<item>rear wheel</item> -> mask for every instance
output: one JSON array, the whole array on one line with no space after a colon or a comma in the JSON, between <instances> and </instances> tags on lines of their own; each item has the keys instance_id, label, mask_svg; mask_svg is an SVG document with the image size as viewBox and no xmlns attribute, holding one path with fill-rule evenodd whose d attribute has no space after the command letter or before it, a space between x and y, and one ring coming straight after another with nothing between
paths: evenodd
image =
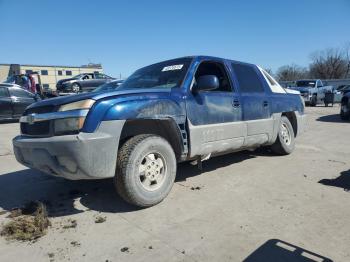
<instances>
[{"instance_id":1,"label":"rear wheel","mask_svg":"<svg viewBox=\"0 0 350 262\"><path fill-rule=\"evenodd\" d=\"M281 119L277 138L275 142L271 147L272 151L276 153L281 155L285 155L289 154L293 152L295 147L295 137L293 128L289 120L286 116L282 116Z\"/></svg>"},{"instance_id":2,"label":"rear wheel","mask_svg":"<svg viewBox=\"0 0 350 262\"><path fill-rule=\"evenodd\" d=\"M114 180L117 191L122 198L131 204L142 207L146 207L154 205L162 201L169 193L173 185L176 174L176 160L174 152L170 144L164 138L154 135L138 135L128 140L120 149L118 154L116 174Z\"/></svg>"}]
</instances>

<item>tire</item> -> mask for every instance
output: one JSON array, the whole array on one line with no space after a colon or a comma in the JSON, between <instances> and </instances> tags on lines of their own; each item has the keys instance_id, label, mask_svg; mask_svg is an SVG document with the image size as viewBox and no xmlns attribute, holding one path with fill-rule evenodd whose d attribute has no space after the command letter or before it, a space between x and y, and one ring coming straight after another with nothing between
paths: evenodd
<instances>
[{"instance_id":1,"label":"tire","mask_svg":"<svg viewBox=\"0 0 350 262\"><path fill-rule=\"evenodd\" d=\"M293 128L289 120L286 116L282 116L280 122L278 134L277 138L275 142L271 147L272 151L277 154L282 155L287 155L293 152L295 147L295 136Z\"/></svg>"},{"instance_id":2,"label":"tire","mask_svg":"<svg viewBox=\"0 0 350 262\"><path fill-rule=\"evenodd\" d=\"M131 204L141 207L148 207L157 204L167 197L174 183L177 165L175 154L170 144L164 138L154 135L138 135L125 142L123 146L119 149L117 161L117 165L114 183L118 194L126 201Z\"/></svg>"},{"instance_id":3,"label":"tire","mask_svg":"<svg viewBox=\"0 0 350 262\"><path fill-rule=\"evenodd\" d=\"M79 84L77 83L73 83L71 88L74 93L79 93L81 90L81 88Z\"/></svg>"},{"instance_id":4,"label":"tire","mask_svg":"<svg viewBox=\"0 0 350 262\"><path fill-rule=\"evenodd\" d=\"M310 102L310 106L315 107L317 104L317 96L315 95L313 95Z\"/></svg>"},{"instance_id":5,"label":"tire","mask_svg":"<svg viewBox=\"0 0 350 262\"><path fill-rule=\"evenodd\" d=\"M345 112L343 107L345 106L343 105L341 105L340 116L340 117L342 120L346 120L345 121L350 119L350 114L349 112Z\"/></svg>"}]
</instances>

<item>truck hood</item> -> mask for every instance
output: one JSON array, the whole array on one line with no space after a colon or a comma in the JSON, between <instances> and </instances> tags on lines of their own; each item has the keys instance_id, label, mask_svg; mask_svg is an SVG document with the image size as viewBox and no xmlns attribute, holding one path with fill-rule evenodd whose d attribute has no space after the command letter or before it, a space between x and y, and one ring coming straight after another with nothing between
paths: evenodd
<instances>
[{"instance_id":1,"label":"truck hood","mask_svg":"<svg viewBox=\"0 0 350 262\"><path fill-rule=\"evenodd\" d=\"M308 87L291 87L288 89L295 90L301 92L305 93L303 92L310 92L308 91L313 88Z\"/></svg>"},{"instance_id":2,"label":"truck hood","mask_svg":"<svg viewBox=\"0 0 350 262\"><path fill-rule=\"evenodd\" d=\"M110 97L115 97L125 95L143 94L148 93L169 93L172 91L169 89L152 89L134 88L136 89L121 90L110 92L94 92L72 95L71 95L60 97L52 98L35 103L29 106L28 108L33 108L45 106L57 106L74 102L87 99L99 100Z\"/></svg>"}]
</instances>

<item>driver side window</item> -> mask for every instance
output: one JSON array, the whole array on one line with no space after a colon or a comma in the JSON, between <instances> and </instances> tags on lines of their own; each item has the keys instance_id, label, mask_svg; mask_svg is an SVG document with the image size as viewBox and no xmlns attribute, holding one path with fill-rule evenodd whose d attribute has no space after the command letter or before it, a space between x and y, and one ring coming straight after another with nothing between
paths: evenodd
<instances>
[{"instance_id":1,"label":"driver side window","mask_svg":"<svg viewBox=\"0 0 350 262\"><path fill-rule=\"evenodd\" d=\"M210 92L232 92L233 90L225 68L223 64L216 62L202 62L197 69L195 76L195 84L200 76L209 75L215 75L219 80L219 88L209 91Z\"/></svg>"}]
</instances>

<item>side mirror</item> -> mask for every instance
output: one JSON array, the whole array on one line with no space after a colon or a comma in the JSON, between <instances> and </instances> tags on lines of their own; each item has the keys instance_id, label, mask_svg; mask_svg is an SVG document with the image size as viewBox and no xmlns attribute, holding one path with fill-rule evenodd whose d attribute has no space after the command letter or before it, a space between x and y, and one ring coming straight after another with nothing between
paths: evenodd
<instances>
[{"instance_id":1,"label":"side mirror","mask_svg":"<svg viewBox=\"0 0 350 262\"><path fill-rule=\"evenodd\" d=\"M203 91L207 91L214 90L219 88L219 79L214 75L202 75L204 76L200 76L197 80L197 82L193 89L193 92Z\"/></svg>"}]
</instances>

